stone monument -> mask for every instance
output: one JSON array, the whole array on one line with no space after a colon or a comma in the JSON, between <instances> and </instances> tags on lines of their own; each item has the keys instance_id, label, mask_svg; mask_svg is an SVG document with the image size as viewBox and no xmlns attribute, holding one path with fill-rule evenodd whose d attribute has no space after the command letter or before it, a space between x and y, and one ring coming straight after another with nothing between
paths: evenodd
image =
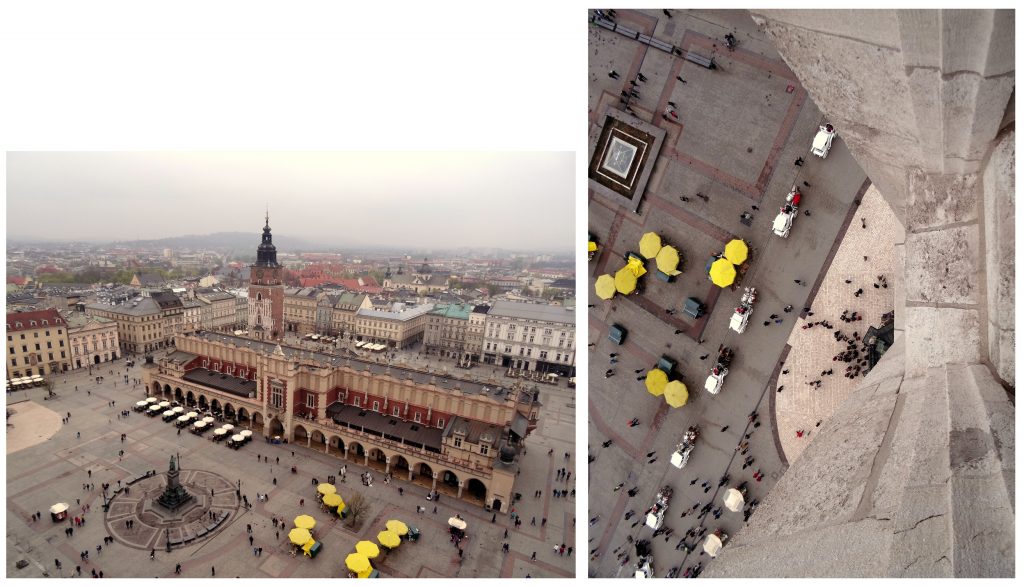
<instances>
[{"instance_id":1,"label":"stone monument","mask_svg":"<svg viewBox=\"0 0 1024 587\"><path fill-rule=\"evenodd\" d=\"M157 501L161 506L173 512L182 505L194 499L195 498L184 489L180 484L179 479L179 471L176 465L175 457L171 455L167 479L167 484L164 491Z\"/></svg>"}]
</instances>

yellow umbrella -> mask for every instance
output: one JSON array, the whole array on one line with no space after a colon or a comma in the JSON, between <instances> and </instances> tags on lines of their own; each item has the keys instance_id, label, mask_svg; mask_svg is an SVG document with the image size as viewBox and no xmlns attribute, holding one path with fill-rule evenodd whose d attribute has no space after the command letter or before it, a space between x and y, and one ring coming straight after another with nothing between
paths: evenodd
<instances>
[{"instance_id":1,"label":"yellow umbrella","mask_svg":"<svg viewBox=\"0 0 1024 587\"><path fill-rule=\"evenodd\" d=\"M734 239L725 245L724 254L725 258L735 265L739 265L746 261L748 254L748 248L745 242L739 239Z\"/></svg>"},{"instance_id":2,"label":"yellow umbrella","mask_svg":"<svg viewBox=\"0 0 1024 587\"><path fill-rule=\"evenodd\" d=\"M639 242L640 252L645 258L650 259L655 257L662 247L661 237L656 233L652 232L648 232L643 235Z\"/></svg>"},{"instance_id":3,"label":"yellow umbrella","mask_svg":"<svg viewBox=\"0 0 1024 587\"><path fill-rule=\"evenodd\" d=\"M369 559L374 558L380 554L380 551L378 545L370 541L363 540L357 543L355 547L356 552L364 555Z\"/></svg>"},{"instance_id":4,"label":"yellow umbrella","mask_svg":"<svg viewBox=\"0 0 1024 587\"><path fill-rule=\"evenodd\" d=\"M607 300L613 298L616 292L615 281L613 277L607 273L598 277L595 283L595 293L602 299Z\"/></svg>"},{"instance_id":5,"label":"yellow umbrella","mask_svg":"<svg viewBox=\"0 0 1024 587\"><path fill-rule=\"evenodd\" d=\"M393 549L397 547L401 544L401 540L398 534L389 530L386 530L378 533L377 537L380 544L386 548Z\"/></svg>"},{"instance_id":6,"label":"yellow umbrella","mask_svg":"<svg viewBox=\"0 0 1024 587\"><path fill-rule=\"evenodd\" d=\"M637 277L630 269L628 265L619 270L615 275L614 280L614 284L616 289L619 293L626 294L632 293L636 289Z\"/></svg>"},{"instance_id":7,"label":"yellow umbrella","mask_svg":"<svg viewBox=\"0 0 1024 587\"><path fill-rule=\"evenodd\" d=\"M406 524L398 520L387 520L386 527L388 531L392 532L398 536L402 536L408 534L408 528Z\"/></svg>"},{"instance_id":8,"label":"yellow umbrella","mask_svg":"<svg viewBox=\"0 0 1024 587\"><path fill-rule=\"evenodd\" d=\"M344 503L341 496L335 493L334 493L323 496L323 504L331 508L335 508Z\"/></svg>"},{"instance_id":9,"label":"yellow umbrella","mask_svg":"<svg viewBox=\"0 0 1024 587\"><path fill-rule=\"evenodd\" d=\"M653 369L646 374L645 383L647 389L652 395L659 396L663 394L668 383L668 377L666 373L659 369Z\"/></svg>"},{"instance_id":10,"label":"yellow umbrella","mask_svg":"<svg viewBox=\"0 0 1024 587\"><path fill-rule=\"evenodd\" d=\"M597 243L593 241L588 241L588 253L591 252L596 252L598 248Z\"/></svg>"},{"instance_id":11,"label":"yellow umbrella","mask_svg":"<svg viewBox=\"0 0 1024 587\"><path fill-rule=\"evenodd\" d=\"M672 407L678 408L686 404L688 400L688 391L686 385L677 379L668 383L664 390L664 396L667 403Z\"/></svg>"},{"instance_id":12,"label":"yellow umbrella","mask_svg":"<svg viewBox=\"0 0 1024 587\"><path fill-rule=\"evenodd\" d=\"M681 273L677 268L680 262L680 256L678 250L670 246L664 246L659 252L656 257L656 263L659 270L668 275L677 275Z\"/></svg>"},{"instance_id":13,"label":"yellow umbrella","mask_svg":"<svg viewBox=\"0 0 1024 587\"><path fill-rule=\"evenodd\" d=\"M293 544L301 546L312 540L312 536L309 530L301 528L293 528L288 535L289 541Z\"/></svg>"},{"instance_id":14,"label":"yellow umbrella","mask_svg":"<svg viewBox=\"0 0 1024 587\"><path fill-rule=\"evenodd\" d=\"M368 559L365 555L358 553L352 553L347 556L345 560L346 566L349 570L357 574L368 573L372 568Z\"/></svg>"},{"instance_id":15,"label":"yellow umbrella","mask_svg":"<svg viewBox=\"0 0 1024 587\"><path fill-rule=\"evenodd\" d=\"M310 530L314 528L316 524L316 520L312 516L306 515L300 515L295 518L293 522L296 527L302 529Z\"/></svg>"},{"instance_id":16,"label":"yellow umbrella","mask_svg":"<svg viewBox=\"0 0 1024 587\"><path fill-rule=\"evenodd\" d=\"M722 258L715 261L710 268L709 274L713 283L722 288L727 287L734 282L736 275L735 266L726 259Z\"/></svg>"},{"instance_id":17,"label":"yellow umbrella","mask_svg":"<svg viewBox=\"0 0 1024 587\"><path fill-rule=\"evenodd\" d=\"M324 495L336 493L336 488L334 485L327 483L322 483L317 486L317 490L319 494Z\"/></svg>"},{"instance_id":18,"label":"yellow umbrella","mask_svg":"<svg viewBox=\"0 0 1024 587\"><path fill-rule=\"evenodd\" d=\"M627 266L634 275L639 278L647 272L645 268L642 260L637 258L633 256L630 256L627 262Z\"/></svg>"},{"instance_id":19,"label":"yellow umbrella","mask_svg":"<svg viewBox=\"0 0 1024 587\"><path fill-rule=\"evenodd\" d=\"M357 573L357 578L364 579L369 577L373 571L373 570L372 566L368 566L364 571Z\"/></svg>"}]
</instances>

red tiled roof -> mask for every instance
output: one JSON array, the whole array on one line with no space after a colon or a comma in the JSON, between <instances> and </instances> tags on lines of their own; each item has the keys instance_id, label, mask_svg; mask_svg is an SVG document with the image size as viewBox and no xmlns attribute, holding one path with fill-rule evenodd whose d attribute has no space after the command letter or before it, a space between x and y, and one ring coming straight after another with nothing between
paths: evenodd
<instances>
[{"instance_id":1,"label":"red tiled roof","mask_svg":"<svg viewBox=\"0 0 1024 587\"><path fill-rule=\"evenodd\" d=\"M57 326L66 326L65 322L60 316L56 309L50 309L28 312L12 313L8 313L6 323L8 332L31 330L48 327Z\"/></svg>"}]
</instances>

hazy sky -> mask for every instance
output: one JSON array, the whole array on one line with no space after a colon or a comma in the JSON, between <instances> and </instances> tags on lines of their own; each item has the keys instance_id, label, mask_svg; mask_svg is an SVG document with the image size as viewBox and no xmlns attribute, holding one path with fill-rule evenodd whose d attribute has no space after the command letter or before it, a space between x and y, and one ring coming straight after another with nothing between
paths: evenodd
<instances>
[{"instance_id":1,"label":"hazy sky","mask_svg":"<svg viewBox=\"0 0 1024 587\"><path fill-rule=\"evenodd\" d=\"M143 152L69 153L26 152L7 155L7 228L9 238L107 241L156 238L227 231L261 232L267 204L274 233L329 244L356 246L388 245L431 248L473 246L572 252L573 248L574 204L574 155L570 152L329 152L244 153L210 152L180 153Z\"/></svg>"}]
</instances>

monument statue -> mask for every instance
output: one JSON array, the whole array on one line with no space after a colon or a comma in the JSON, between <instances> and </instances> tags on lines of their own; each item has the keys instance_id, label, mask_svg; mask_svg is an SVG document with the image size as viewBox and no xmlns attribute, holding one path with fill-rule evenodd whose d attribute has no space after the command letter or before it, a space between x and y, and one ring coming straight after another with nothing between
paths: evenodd
<instances>
[{"instance_id":1,"label":"monument statue","mask_svg":"<svg viewBox=\"0 0 1024 587\"><path fill-rule=\"evenodd\" d=\"M172 511L176 510L182 505L195 498L190 494L180 485L179 478L180 471L178 468L173 454L170 459L169 468L167 476L167 484L164 491L160 497L156 500L158 504Z\"/></svg>"}]
</instances>

